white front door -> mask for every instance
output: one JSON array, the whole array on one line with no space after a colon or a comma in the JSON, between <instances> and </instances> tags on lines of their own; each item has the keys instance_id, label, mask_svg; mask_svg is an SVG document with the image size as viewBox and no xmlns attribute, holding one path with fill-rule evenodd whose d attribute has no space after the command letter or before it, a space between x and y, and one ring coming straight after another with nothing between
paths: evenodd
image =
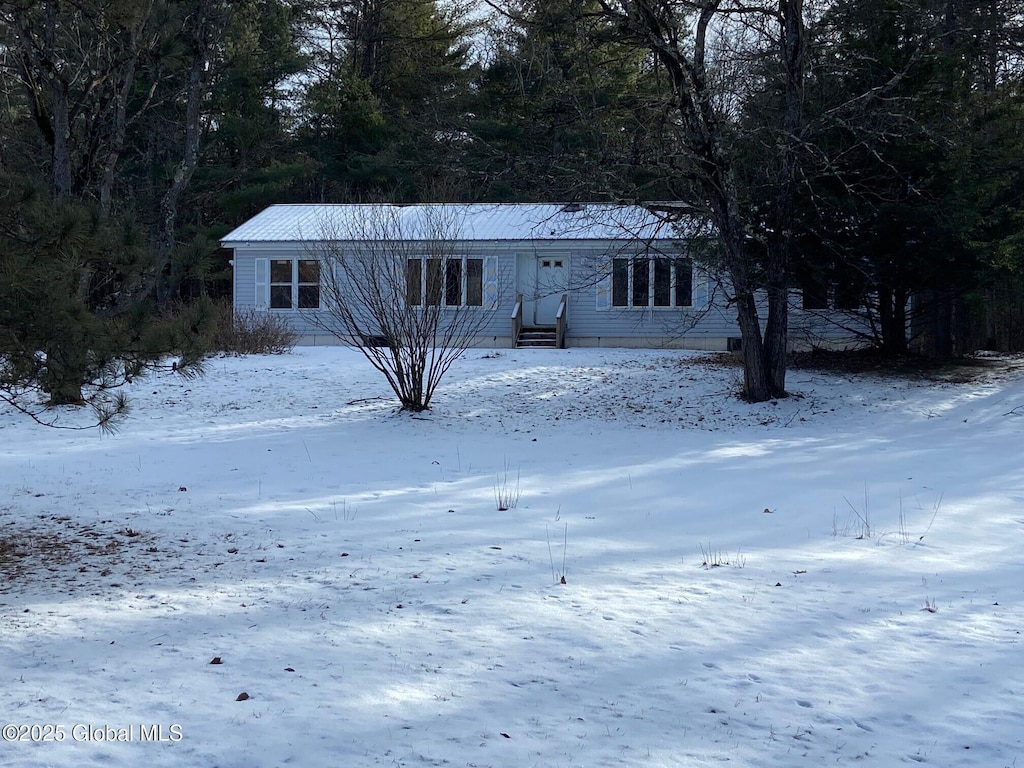
<instances>
[{"instance_id":1,"label":"white front door","mask_svg":"<svg viewBox=\"0 0 1024 768\"><path fill-rule=\"evenodd\" d=\"M567 255L541 256L535 259L535 277L533 295L533 324L537 326L555 326L556 316L562 295L568 291L569 265Z\"/></svg>"}]
</instances>

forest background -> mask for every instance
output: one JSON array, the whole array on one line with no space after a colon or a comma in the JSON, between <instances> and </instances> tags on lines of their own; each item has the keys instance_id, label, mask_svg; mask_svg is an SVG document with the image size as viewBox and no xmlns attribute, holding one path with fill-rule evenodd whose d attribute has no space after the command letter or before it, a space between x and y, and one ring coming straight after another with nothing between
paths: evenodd
<instances>
[{"instance_id":1,"label":"forest background","mask_svg":"<svg viewBox=\"0 0 1024 768\"><path fill-rule=\"evenodd\" d=\"M270 204L294 202L494 202L653 201L681 204L716 227L742 327L745 297L762 290L786 304L789 287L801 287L819 308L860 306L871 315L877 348L890 356L915 351L941 359L980 347L1024 350L1024 20L1015 0L782 0L757 6L723 0L512 0L469 4L431 0L46 0L3 0L0 11L0 392L15 405L43 390L52 404L81 402L141 373L172 349L185 370L200 362L217 317L216 302L230 302L230 254L218 248L218 237ZM747 379L747 394L784 395L785 312L782 308L743 327L747 368L761 366L760 380Z\"/></svg>"}]
</instances>

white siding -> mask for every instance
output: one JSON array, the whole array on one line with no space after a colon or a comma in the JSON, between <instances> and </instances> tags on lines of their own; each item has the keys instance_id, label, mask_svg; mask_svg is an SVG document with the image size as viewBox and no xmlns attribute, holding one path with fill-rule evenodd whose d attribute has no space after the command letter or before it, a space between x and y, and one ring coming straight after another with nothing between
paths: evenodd
<instances>
[{"instance_id":1,"label":"white siding","mask_svg":"<svg viewBox=\"0 0 1024 768\"><path fill-rule=\"evenodd\" d=\"M483 308L487 311L497 311L502 291L501 281L499 274L499 262L497 256L492 255L483 258Z\"/></svg>"},{"instance_id":2,"label":"white siding","mask_svg":"<svg viewBox=\"0 0 1024 768\"><path fill-rule=\"evenodd\" d=\"M234 307L241 311L254 310L271 312L288 318L289 323L303 338L306 343L328 344L337 342L328 329L335 326L329 312L324 308L328 300L327 291L321 290L321 310L269 309L269 262L274 259L293 259L310 258L310 248L302 244L279 244L236 245L234 253ZM472 248L462 250L467 256L484 259L483 307L460 310L486 313L487 317L479 330L480 344L500 346L506 343L511 334L509 317L515 296L515 278L514 257L497 249Z\"/></svg>"},{"instance_id":3,"label":"white siding","mask_svg":"<svg viewBox=\"0 0 1024 768\"><path fill-rule=\"evenodd\" d=\"M574 273L572 281L575 288L570 298L570 323L566 333L569 340L586 338L593 344L628 344L640 346L680 345L701 348L724 347L726 337L739 336L733 319L716 307L708 307L710 279L706 272L695 266L693 277L693 306L685 308L636 308L612 307L611 258L634 255L615 245L607 244L600 248L575 250L572 261Z\"/></svg>"},{"instance_id":4,"label":"white siding","mask_svg":"<svg viewBox=\"0 0 1024 768\"><path fill-rule=\"evenodd\" d=\"M568 254L571 271L567 345L683 346L704 349L725 349L727 339L740 336L733 307L727 307L721 291L715 295L713 280L697 266L693 278L693 308L657 308L632 309L611 307L610 258L640 252L636 246L619 240L572 241L508 241L464 242L456 250L460 255L484 259L483 307L472 309L488 314L477 336L480 346L506 346L511 340L511 315L517 291L517 254L529 258ZM276 258L311 258L309 243L234 243L234 301L239 311L259 308L285 316L306 343L338 343L323 327L331 321L326 310L269 310L269 260ZM806 313L795 309L791 314L792 339L796 343L845 342L853 334L830 322L820 313ZM327 300L326 292L321 293L321 303ZM708 306L710 296L714 297L713 306Z\"/></svg>"},{"instance_id":5,"label":"white siding","mask_svg":"<svg viewBox=\"0 0 1024 768\"><path fill-rule=\"evenodd\" d=\"M257 310L266 310L270 308L269 294L270 290L269 285L269 259L265 258L256 258L254 261L254 305Z\"/></svg>"}]
</instances>

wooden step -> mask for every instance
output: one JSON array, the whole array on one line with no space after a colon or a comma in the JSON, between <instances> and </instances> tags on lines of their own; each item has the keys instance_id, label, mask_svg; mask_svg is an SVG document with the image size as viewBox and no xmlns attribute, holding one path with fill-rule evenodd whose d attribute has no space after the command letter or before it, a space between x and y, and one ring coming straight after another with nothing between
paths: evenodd
<instances>
[{"instance_id":1,"label":"wooden step","mask_svg":"<svg viewBox=\"0 0 1024 768\"><path fill-rule=\"evenodd\" d=\"M520 334L517 344L517 348L556 348L557 344L557 337L555 329L545 328L523 328Z\"/></svg>"},{"instance_id":2,"label":"wooden step","mask_svg":"<svg viewBox=\"0 0 1024 768\"><path fill-rule=\"evenodd\" d=\"M557 345L555 339L548 340L544 339L526 340L521 339L517 345L517 348L549 348L554 349Z\"/></svg>"}]
</instances>

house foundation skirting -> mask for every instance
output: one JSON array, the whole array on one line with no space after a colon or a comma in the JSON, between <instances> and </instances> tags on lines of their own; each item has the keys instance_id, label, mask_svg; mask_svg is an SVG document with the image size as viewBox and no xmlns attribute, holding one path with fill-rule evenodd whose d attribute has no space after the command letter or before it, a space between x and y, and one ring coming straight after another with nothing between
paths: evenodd
<instances>
[{"instance_id":1,"label":"house foundation skirting","mask_svg":"<svg viewBox=\"0 0 1024 768\"><path fill-rule=\"evenodd\" d=\"M576 336L569 334L565 340L567 348L578 347L628 348L641 349L683 349L705 351L739 351L738 337L692 335L675 338L656 337ZM809 338L798 333L790 335L789 346L791 351L804 351L812 349L823 349L839 351L855 348L862 345L850 340L827 340L816 337ZM488 336L476 338L470 347L482 349L509 349L512 345L511 336ZM338 338L330 334L304 334L297 342L297 346L337 346L343 344Z\"/></svg>"},{"instance_id":2,"label":"house foundation skirting","mask_svg":"<svg viewBox=\"0 0 1024 768\"><path fill-rule=\"evenodd\" d=\"M727 351L729 342L725 337L691 336L675 339L640 337L576 337L570 335L566 336L566 347L597 347L651 349L685 349L709 351ZM488 336L476 338L471 345L473 348L490 349L509 349L512 345L512 336ZM300 337L298 346L337 346L344 343L335 336L330 334L307 334Z\"/></svg>"}]
</instances>

